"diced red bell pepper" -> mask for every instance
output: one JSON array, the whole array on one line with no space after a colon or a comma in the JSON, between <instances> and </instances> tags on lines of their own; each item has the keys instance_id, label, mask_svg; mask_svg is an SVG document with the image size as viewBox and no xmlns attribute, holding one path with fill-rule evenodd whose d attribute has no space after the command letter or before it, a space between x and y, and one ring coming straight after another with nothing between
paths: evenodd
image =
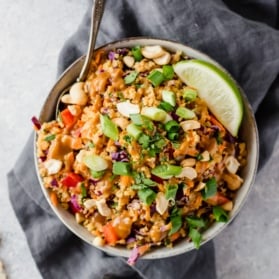
<instances>
[{"instance_id":1,"label":"diced red bell pepper","mask_svg":"<svg viewBox=\"0 0 279 279\"><path fill-rule=\"evenodd\" d=\"M74 115L72 114L68 108L67 108L60 112L60 113L63 124L67 127L70 127L75 123L76 119Z\"/></svg>"},{"instance_id":2,"label":"diced red bell pepper","mask_svg":"<svg viewBox=\"0 0 279 279\"><path fill-rule=\"evenodd\" d=\"M207 198L206 201L207 203L214 206L218 205L222 205L230 201L229 199L219 192L217 192L214 196Z\"/></svg>"},{"instance_id":3,"label":"diced red bell pepper","mask_svg":"<svg viewBox=\"0 0 279 279\"><path fill-rule=\"evenodd\" d=\"M69 173L68 175L61 180L62 185L66 186L67 187L76 187L78 183L83 181L83 178L79 175L75 173Z\"/></svg>"}]
</instances>

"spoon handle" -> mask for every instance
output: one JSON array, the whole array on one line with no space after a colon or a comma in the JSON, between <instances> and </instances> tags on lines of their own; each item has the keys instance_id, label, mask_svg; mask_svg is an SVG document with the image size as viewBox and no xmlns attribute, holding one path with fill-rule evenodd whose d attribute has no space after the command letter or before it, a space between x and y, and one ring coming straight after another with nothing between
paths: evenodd
<instances>
[{"instance_id":1,"label":"spoon handle","mask_svg":"<svg viewBox=\"0 0 279 279\"><path fill-rule=\"evenodd\" d=\"M101 20L103 15L105 4L105 0L95 0L93 5L91 19L91 26L90 30L89 43L87 52L83 66L81 72L79 76L78 81L84 81L86 78L90 67L91 61L92 60L98 32Z\"/></svg>"}]
</instances>

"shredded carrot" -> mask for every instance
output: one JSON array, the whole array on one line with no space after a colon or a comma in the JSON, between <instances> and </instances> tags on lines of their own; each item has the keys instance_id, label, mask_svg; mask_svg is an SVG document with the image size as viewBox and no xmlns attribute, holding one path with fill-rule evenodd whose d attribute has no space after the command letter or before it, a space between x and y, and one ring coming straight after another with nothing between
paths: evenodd
<instances>
[{"instance_id":1,"label":"shredded carrot","mask_svg":"<svg viewBox=\"0 0 279 279\"><path fill-rule=\"evenodd\" d=\"M130 176L123 175L119 177L121 178L120 179L119 184L126 188L130 186L132 183L133 178Z\"/></svg>"},{"instance_id":2,"label":"shredded carrot","mask_svg":"<svg viewBox=\"0 0 279 279\"><path fill-rule=\"evenodd\" d=\"M118 239L118 237L116 231L112 225L111 223L107 223L104 227L103 225L103 231L104 237L107 243L110 245L114 246L116 243Z\"/></svg>"},{"instance_id":3,"label":"shredded carrot","mask_svg":"<svg viewBox=\"0 0 279 279\"><path fill-rule=\"evenodd\" d=\"M173 242L180 237L180 233L178 232L176 232L170 236L170 241Z\"/></svg>"},{"instance_id":4,"label":"shredded carrot","mask_svg":"<svg viewBox=\"0 0 279 279\"><path fill-rule=\"evenodd\" d=\"M50 197L51 203L55 206L59 205L58 204L58 199L56 193L52 191L50 194Z\"/></svg>"},{"instance_id":5,"label":"shredded carrot","mask_svg":"<svg viewBox=\"0 0 279 279\"><path fill-rule=\"evenodd\" d=\"M221 131L225 131L224 127L223 126L215 117L211 115L210 117L210 121L212 124L217 126Z\"/></svg>"},{"instance_id":6,"label":"shredded carrot","mask_svg":"<svg viewBox=\"0 0 279 279\"><path fill-rule=\"evenodd\" d=\"M98 65L99 64L104 53L105 52L101 50L97 52L95 58L95 63Z\"/></svg>"},{"instance_id":7,"label":"shredded carrot","mask_svg":"<svg viewBox=\"0 0 279 279\"><path fill-rule=\"evenodd\" d=\"M138 246L138 251L140 255L142 255L147 252L150 248L150 244L147 244L143 245L139 247Z\"/></svg>"}]
</instances>

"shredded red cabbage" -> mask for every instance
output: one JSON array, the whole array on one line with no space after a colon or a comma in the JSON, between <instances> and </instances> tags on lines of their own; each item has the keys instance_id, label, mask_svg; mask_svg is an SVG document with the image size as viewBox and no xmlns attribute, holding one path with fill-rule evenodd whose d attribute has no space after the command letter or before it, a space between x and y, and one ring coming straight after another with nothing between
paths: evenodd
<instances>
[{"instance_id":1,"label":"shredded red cabbage","mask_svg":"<svg viewBox=\"0 0 279 279\"><path fill-rule=\"evenodd\" d=\"M129 237L126 241L127 245L128 244L132 243L136 241L136 238L134 237Z\"/></svg>"},{"instance_id":2,"label":"shredded red cabbage","mask_svg":"<svg viewBox=\"0 0 279 279\"><path fill-rule=\"evenodd\" d=\"M127 263L130 265L134 265L139 257L140 255L138 247L134 247L129 258L128 257Z\"/></svg>"},{"instance_id":3,"label":"shredded red cabbage","mask_svg":"<svg viewBox=\"0 0 279 279\"><path fill-rule=\"evenodd\" d=\"M126 48L120 48L122 49L117 49L117 53L121 55L125 55L128 54L129 50Z\"/></svg>"},{"instance_id":4,"label":"shredded red cabbage","mask_svg":"<svg viewBox=\"0 0 279 279\"><path fill-rule=\"evenodd\" d=\"M73 213L76 213L80 212L81 208L79 204L78 205L77 197L78 196L74 195L73 196L72 195L69 203L70 207L70 208Z\"/></svg>"},{"instance_id":5,"label":"shredded red cabbage","mask_svg":"<svg viewBox=\"0 0 279 279\"><path fill-rule=\"evenodd\" d=\"M111 51L108 53L108 57L110 61L113 61L115 57L115 52Z\"/></svg>"},{"instance_id":6,"label":"shredded red cabbage","mask_svg":"<svg viewBox=\"0 0 279 279\"><path fill-rule=\"evenodd\" d=\"M151 175L151 180L152 180L160 184L161 184L165 181L159 177L152 174Z\"/></svg>"},{"instance_id":7,"label":"shredded red cabbage","mask_svg":"<svg viewBox=\"0 0 279 279\"><path fill-rule=\"evenodd\" d=\"M41 162L45 162L47 158L46 156L40 156L39 158Z\"/></svg>"},{"instance_id":8,"label":"shredded red cabbage","mask_svg":"<svg viewBox=\"0 0 279 279\"><path fill-rule=\"evenodd\" d=\"M35 127L39 130L40 130L41 126L41 124L39 120L38 120L34 115L31 119L32 122Z\"/></svg>"},{"instance_id":9,"label":"shredded red cabbage","mask_svg":"<svg viewBox=\"0 0 279 279\"><path fill-rule=\"evenodd\" d=\"M96 186L99 181L100 180L94 179L90 179L88 180L89 184L93 184L92 185Z\"/></svg>"},{"instance_id":10,"label":"shredded red cabbage","mask_svg":"<svg viewBox=\"0 0 279 279\"><path fill-rule=\"evenodd\" d=\"M112 152L111 155L112 160L119 162L129 162L128 156L126 152L123 149L122 151L116 152Z\"/></svg>"},{"instance_id":11,"label":"shredded red cabbage","mask_svg":"<svg viewBox=\"0 0 279 279\"><path fill-rule=\"evenodd\" d=\"M179 120L179 116L174 112L172 112L170 113L173 119L173 120L178 121Z\"/></svg>"},{"instance_id":12,"label":"shredded red cabbage","mask_svg":"<svg viewBox=\"0 0 279 279\"><path fill-rule=\"evenodd\" d=\"M51 182L50 181L51 186L56 187L58 187L58 183L56 179L54 177Z\"/></svg>"}]
</instances>

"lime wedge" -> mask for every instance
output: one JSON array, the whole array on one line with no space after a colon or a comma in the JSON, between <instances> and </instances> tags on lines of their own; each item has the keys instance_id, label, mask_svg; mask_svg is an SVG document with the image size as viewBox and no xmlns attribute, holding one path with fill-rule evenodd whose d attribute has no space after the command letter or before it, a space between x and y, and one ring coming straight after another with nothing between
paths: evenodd
<instances>
[{"instance_id":1,"label":"lime wedge","mask_svg":"<svg viewBox=\"0 0 279 279\"><path fill-rule=\"evenodd\" d=\"M174 71L181 80L188 85L197 89L199 97L205 101L209 109L214 115L233 136L237 136L243 115L243 104L240 92L237 86L231 77L226 73L213 64L201 60L193 59L194 60L181 61L174 65Z\"/></svg>"}]
</instances>

